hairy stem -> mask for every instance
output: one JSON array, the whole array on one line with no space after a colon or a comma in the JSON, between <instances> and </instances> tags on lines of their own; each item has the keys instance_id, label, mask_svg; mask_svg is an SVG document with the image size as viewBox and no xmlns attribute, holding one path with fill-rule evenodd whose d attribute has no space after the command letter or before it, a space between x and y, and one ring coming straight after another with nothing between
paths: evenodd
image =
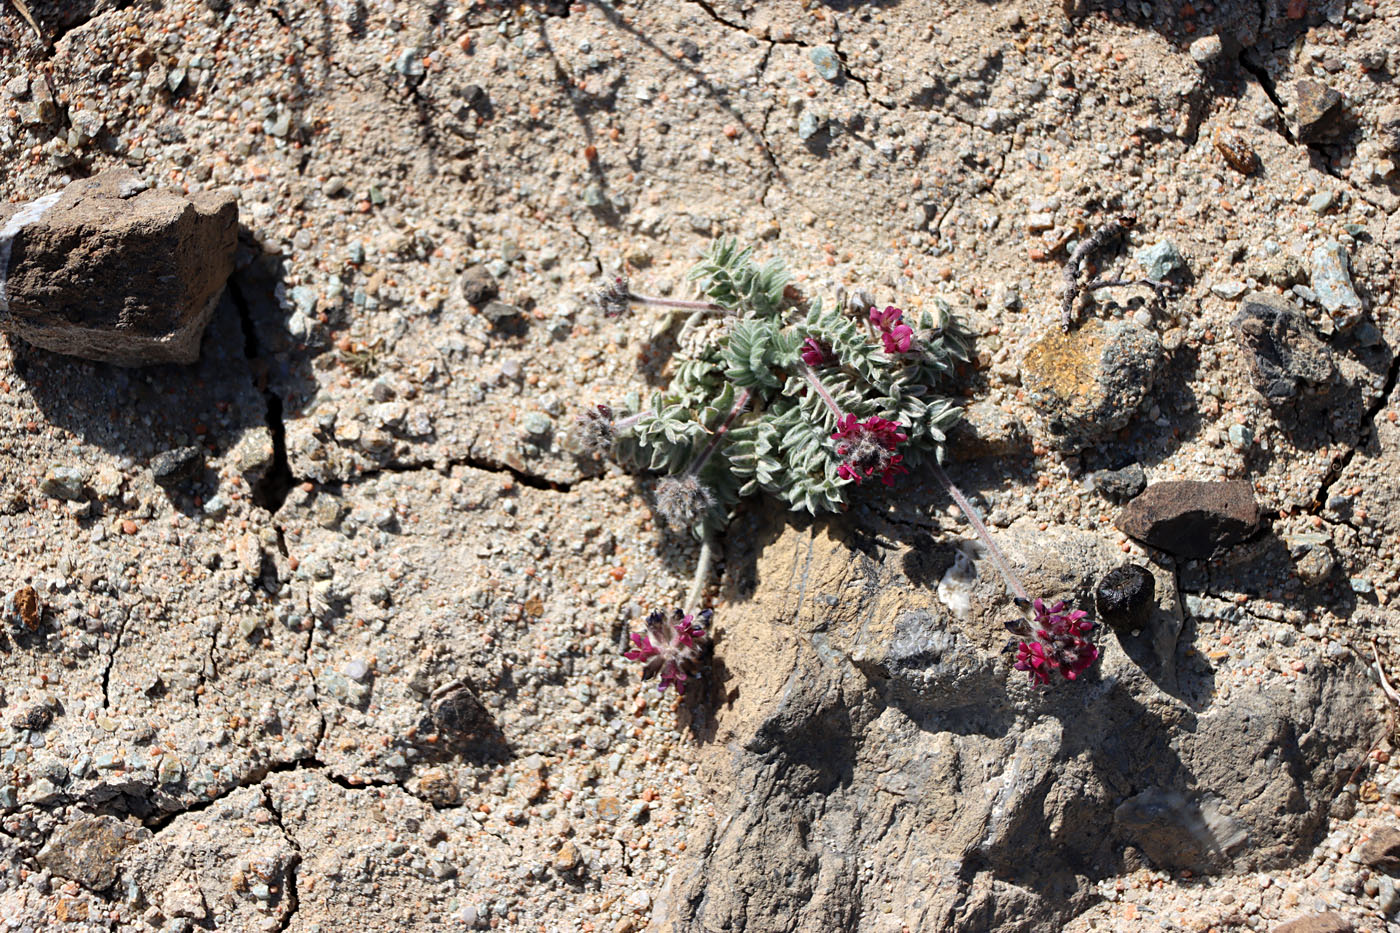
<instances>
[{"instance_id":1,"label":"hairy stem","mask_svg":"<svg viewBox=\"0 0 1400 933\"><path fill-rule=\"evenodd\" d=\"M1029 605L1031 601L1026 588L1010 569L1009 561L993 539L990 532L968 499L954 483L940 465L933 463L934 474L944 486L988 550L995 564L1019 602Z\"/></svg>"},{"instance_id":2,"label":"hairy stem","mask_svg":"<svg viewBox=\"0 0 1400 933\"><path fill-rule=\"evenodd\" d=\"M686 611L700 612L700 601L708 584L712 572L714 552L714 537L712 532L706 530L703 535L700 554L690 588L684 604Z\"/></svg>"},{"instance_id":3,"label":"hairy stem","mask_svg":"<svg viewBox=\"0 0 1400 933\"><path fill-rule=\"evenodd\" d=\"M799 365L802 373L809 383L818 394L838 421L845 415L811 366L802 361Z\"/></svg>"},{"instance_id":4,"label":"hairy stem","mask_svg":"<svg viewBox=\"0 0 1400 933\"><path fill-rule=\"evenodd\" d=\"M724 421L718 426L707 445L685 471L691 475L697 475L709 458L717 448L723 436L728 430L732 423L745 408L752 395L750 389L744 389L739 394Z\"/></svg>"},{"instance_id":5,"label":"hairy stem","mask_svg":"<svg viewBox=\"0 0 1400 933\"><path fill-rule=\"evenodd\" d=\"M718 304L711 302L664 298L656 296L647 296L629 293L628 298L629 302L657 307L703 312L711 312L729 314L729 310Z\"/></svg>"}]
</instances>

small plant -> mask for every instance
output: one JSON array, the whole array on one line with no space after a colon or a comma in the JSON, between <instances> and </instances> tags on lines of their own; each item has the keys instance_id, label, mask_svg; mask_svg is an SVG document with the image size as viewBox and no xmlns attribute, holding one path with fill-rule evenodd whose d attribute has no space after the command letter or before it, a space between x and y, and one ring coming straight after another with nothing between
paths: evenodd
<instances>
[{"instance_id":1,"label":"small plant","mask_svg":"<svg viewBox=\"0 0 1400 933\"><path fill-rule=\"evenodd\" d=\"M643 404L635 394L628 398L623 417L606 404L594 405L578 418L576 437L585 449L613 453L623 464L664 474L655 486L655 511L672 529L693 531L703 546L686 607L698 604L710 573L715 540L743 498L766 493L810 515L843 510L858 488L872 479L889 486L901 475L926 465L943 482L990 548L1024 610L1032 606L973 509L942 470L947 433L962 413L946 393L956 364L968 360L967 338L960 322L947 303L935 298L932 309L909 315L892 305L881 309L863 293L831 303L793 298L787 268L775 260L760 264L732 238L713 242L689 276L703 297L693 301L639 296L621 276L603 285L594 297L599 309L614 317L638 305L689 313L680 343L710 315L724 319L696 349L678 354L671 383ZM663 673L660 687L681 686L697 656L675 654L701 638L688 621L672 623L653 613L648 636L632 635L636 648L626 656L647 662L647 676ZM1021 647L1040 660L1021 668L1043 683L1054 670L1071 679L1093 662L1081 646L1059 644L1066 635L1046 621L1038 635L1025 624L1013 629L1032 640ZM1046 619L1069 617L1057 607Z\"/></svg>"}]
</instances>

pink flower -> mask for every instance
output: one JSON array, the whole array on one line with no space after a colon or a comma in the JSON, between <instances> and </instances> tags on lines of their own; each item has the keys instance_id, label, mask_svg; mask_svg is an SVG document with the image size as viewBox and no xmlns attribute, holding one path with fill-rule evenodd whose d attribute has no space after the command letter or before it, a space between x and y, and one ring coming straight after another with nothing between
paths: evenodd
<instances>
[{"instance_id":1,"label":"pink flower","mask_svg":"<svg viewBox=\"0 0 1400 933\"><path fill-rule=\"evenodd\" d=\"M696 674L703 659L703 643L708 636L705 627L713 616L713 610L705 609L697 617L675 610L671 618L659 611L653 611L647 618L647 634L633 633L629 636L636 649L623 654L627 659L644 662L643 679L660 675L658 689L663 692L667 686L674 686L678 695L683 695L687 679Z\"/></svg>"},{"instance_id":2,"label":"pink flower","mask_svg":"<svg viewBox=\"0 0 1400 933\"><path fill-rule=\"evenodd\" d=\"M846 414L838 422L837 430L830 436L836 441L836 453L844 461L838 468L838 476L858 482L877 474L885 485L893 485L893 474L909 472L901 464L902 456L894 452L898 444L907 440L907 436L896 422L876 417L861 422L852 414Z\"/></svg>"},{"instance_id":3,"label":"pink flower","mask_svg":"<svg viewBox=\"0 0 1400 933\"><path fill-rule=\"evenodd\" d=\"M800 354L802 361L810 367L816 367L825 365L834 361L834 357L830 348L827 344L809 336L804 342Z\"/></svg>"},{"instance_id":4,"label":"pink flower","mask_svg":"<svg viewBox=\"0 0 1400 933\"><path fill-rule=\"evenodd\" d=\"M1036 627L1036 641L1019 643L1015 668L1029 673L1036 685L1047 685L1050 681L1052 672L1057 671L1067 680L1072 681L1091 667L1099 656L1099 650L1085 637L1095 627L1083 610L1067 611L1067 605L1063 600L1047 608L1042 600L1036 599L1033 604Z\"/></svg>"},{"instance_id":5,"label":"pink flower","mask_svg":"<svg viewBox=\"0 0 1400 933\"><path fill-rule=\"evenodd\" d=\"M891 354L908 352L911 346L913 333L912 328L902 322L902 310L888 305L882 312L872 307L869 313L871 322L879 329L886 352Z\"/></svg>"}]
</instances>

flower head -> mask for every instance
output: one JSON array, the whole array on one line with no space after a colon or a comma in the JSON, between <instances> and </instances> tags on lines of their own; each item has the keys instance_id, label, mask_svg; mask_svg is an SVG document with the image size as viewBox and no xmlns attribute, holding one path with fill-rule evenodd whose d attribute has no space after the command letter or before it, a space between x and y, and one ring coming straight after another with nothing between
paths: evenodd
<instances>
[{"instance_id":1,"label":"flower head","mask_svg":"<svg viewBox=\"0 0 1400 933\"><path fill-rule=\"evenodd\" d=\"M627 313L630 309L630 303L632 299L629 280L624 276L617 276L612 282L602 284L594 294L594 303L606 317L616 317Z\"/></svg>"},{"instance_id":2,"label":"flower head","mask_svg":"<svg viewBox=\"0 0 1400 933\"><path fill-rule=\"evenodd\" d=\"M656 510L674 531L689 527L707 511L716 505L715 496L693 473L688 472L665 477L658 481L655 491Z\"/></svg>"},{"instance_id":3,"label":"flower head","mask_svg":"<svg viewBox=\"0 0 1400 933\"><path fill-rule=\"evenodd\" d=\"M1067 680L1073 681L1097 660L1100 651L1085 637L1094 627L1084 610L1069 610L1064 600L1048 607L1039 598L1033 601L1036 631L1035 641L1019 643L1015 668L1029 673L1033 682L1039 685L1047 685L1056 671Z\"/></svg>"},{"instance_id":4,"label":"flower head","mask_svg":"<svg viewBox=\"0 0 1400 933\"><path fill-rule=\"evenodd\" d=\"M576 417L577 437L580 446L586 450L606 453L611 450L616 438L616 430L613 410L605 404L598 404Z\"/></svg>"},{"instance_id":5,"label":"flower head","mask_svg":"<svg viewBox=\"0 0 1400 933\"><path fill-rule=\"evenodd\" d=\"M908 469L901 465L902 455L894 452L898 444L908 440L898 423L877 417L872 417L861 423L853 414L847 414L838 421L837 429L831 436L836 442L836 454L844 460L838 469L838 476L858 482L878 474L884 485L892 485L894 473L906 473Z\"/></svg>"},{"instance_id":6,"label":"flower head","mask_svg":"<svg viewBox=\"0 0 1400 933\"><path fill-rule=\"evenodd\" d=\"M911 346L913 333L912 328L902 322L902 309L887 305L883 312L873 307L869 310L870 320L879 330L886 352L891 354L908 352Z\"/></svg>"},{"instance_id":7,"label":"flower head","mask_svg":"<svg viewBox=\"0 0 1400 933\"><path fill-rule=\"evenodd\" d=\"M669 617L659 611L653 611L647 618L647 634L633 633L629 637L636 648L623 654L627 659L644 662L643 679L660 675L658 689L663 692L667 686L674 685L678 695L683 695L687 679L696 675L702 660L704 642L708 636L706 630L714 611L706 609L696 615L684 614L678 609Z\"/></svg>"},{"instance_id":8,"label":"flower head","mask_svg":"<svg viewBox=\"0 0 1400 933\"><path fill-rule=\"evenodd\" d=\"M804 342L800 351L800 357L805 364L811 367L816 367L826 365L834 361L834 355L830 346L824 342L812 337L807 337Z\"/></svg>"}]
</instances>

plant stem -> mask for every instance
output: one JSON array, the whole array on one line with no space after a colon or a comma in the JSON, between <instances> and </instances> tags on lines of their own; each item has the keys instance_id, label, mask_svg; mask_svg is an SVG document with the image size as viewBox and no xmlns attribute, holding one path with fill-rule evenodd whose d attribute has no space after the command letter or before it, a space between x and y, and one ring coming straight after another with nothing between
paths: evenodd
<instances>
[{"instance_id":1,"label":"plant stem","mask_svg":"<svg viewBox=\"0 0 1400 933\"><path fill-rule=\"evenodd\" d=\"M649 414L648 412L639 412L615 421L613 427L614 432L620 432L629 430L637 424L644 415Z\"/></svg>"},{"instance_id":2,"label":"plant stem","mask_svg":"<svg viewBox=\"0 0 1400 933\"><path fill-rule=\"evenodd\" d=\"M1019 602L1029 605L1031 601L1027 590L1011 570L1008 560L993 539L990 532L968 499L954 483L940 465L933 463L934 474L944 486L956 504L963 513L981 540L986 546L995 564Z\"/></svg>"},{"instance_id":3,"label":"plant stem","mask_svg":"<svg viewBox=\"0 0 1400 933\"><path fill-rule=\"evenodd\" d=\"M714 550L714 542L713 533L707 530L703 534L700 553L690 589L685 602L685 611L698 612L700 602L712 571Z\"/></svg>"},{"instance_id":4,"label":"plant stem","mask_svg":"<svg viewBox=\"0 0 1400 933\"><path fill-rule=\"evenodd\" d=\"M715 431L707 445L685 471L691 475L697 475L717 447L721 439L737 416L743 411L752 395L750 389L745 389L740 392L727 416Z\"/></svg>"},{"instance_id":5,"label":"plant stem","mask_svg":"<svg viewBox=\"0 0 1400 933\"><path fill-rule=\"evenodd\" d=\"M728 309L712 302L675 299L640 295L628 292L627 300L634 303L666 308L704 312L710 312L729 313Z\"/></svg>"},{"instance_id":6,"label":"plant stem","mask_svg":"<svg viewBox=\"0 0 1400 933\"><path fill-rule=\"evenodd\" d=\"M804 376L821 398L838 421L846 415L837 404L816 373L808 364L802 361L799 365Z\"/></svg>"}]
</instances>

